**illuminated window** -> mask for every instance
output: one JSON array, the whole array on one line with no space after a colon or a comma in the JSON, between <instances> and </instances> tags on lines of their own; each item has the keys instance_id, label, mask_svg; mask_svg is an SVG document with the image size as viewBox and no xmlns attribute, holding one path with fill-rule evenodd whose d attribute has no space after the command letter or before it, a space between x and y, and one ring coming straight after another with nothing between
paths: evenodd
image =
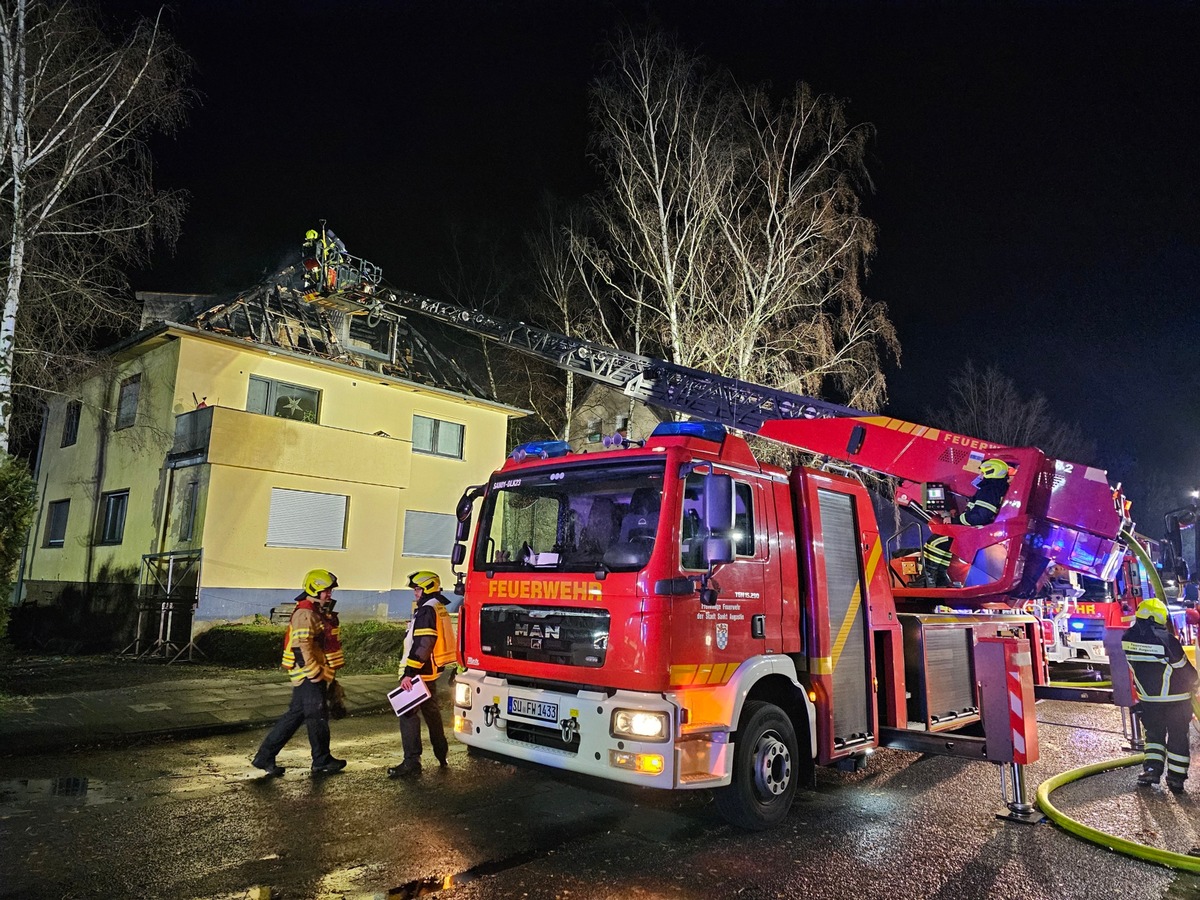
<instances>
[{"instance_id":1,"label":"illuminated window","mask_svg":"<svg viewBox=\"0 0 1200 900\"><path fill-rule=\"evenodd\" d=\"M413 447L415 451L451 458L461 459L463 454L464 425L452 423L414 414L413 425Z\"/></svg>"},{"instance_id":2,"label":"illuminated window","mask_svg":"<svg viewBox=\"0 0 1200 900\"><path fill-rule=\"evenodd\" d=\"M252 375L249 380L249 387L246 409L250 412L312 423L319 422L320 392L314 389Z\"/></svg>"}]
</instances>

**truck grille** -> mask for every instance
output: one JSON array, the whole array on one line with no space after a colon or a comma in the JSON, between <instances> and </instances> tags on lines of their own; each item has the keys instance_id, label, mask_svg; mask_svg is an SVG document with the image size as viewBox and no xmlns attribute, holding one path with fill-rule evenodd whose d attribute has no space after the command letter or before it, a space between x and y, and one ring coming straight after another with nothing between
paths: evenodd
<instances>
[{"instance_id":1,"label":"truck grille","mask_svg":"<svg viewBox=\"0 0 1200 900\"><path fill-rule=\"evenodd\" d=\"M482 607L480 618L480 638L482 651L487 654L511 659L579 667L598 668L604 665L610 630L610 614L602 610L531 607L516 605L491 605Z\"/></svg>"},{"instance_id":2,"label":"truck grille","mask_svg":"<svg viewBox=\"0 0 1200 900\"><path fill-rule=\"evenodd\" d=\"M506 736L511 740L574 754L579 752L580 738L578 734L574 734L570 742L563 742L561 730L538 726L512 720L508 720L506 724Z\"/></svg>"}]
</instances>

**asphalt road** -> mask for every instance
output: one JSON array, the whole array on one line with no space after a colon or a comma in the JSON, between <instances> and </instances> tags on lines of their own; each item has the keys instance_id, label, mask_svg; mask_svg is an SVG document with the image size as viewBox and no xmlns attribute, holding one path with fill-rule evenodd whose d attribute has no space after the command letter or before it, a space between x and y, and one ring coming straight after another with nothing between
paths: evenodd
<instances>
[{"instance_id":1,"label":"asphalt road","mask_svg":"<svg viewBox=\"0 0 1200 900\"><path fill-rule=\"evenodd\" d=\"M1011 898L1019 900L1114 897L1137 899L1200 897L1200 879L1132 860L1078 840L1049 825L1016 825L994 818L1002 808L997 770L986 764L881 750L860 774L821 771L816 790L802 792L785 825L767 834L743 834L720 822L705 793L645 791L468 756L464 746L453 744L449 771L438 772L428 748L426 773L415 783L388 781L384 768L398 760L399 740L393 717L370 716L333 723L334 750L352 761L344 773L319 779L309 775L303 731L279 757L291 769L283 779L258 779L247 764L263 730L121 749L0 760L0 897L354 898L438 896L452 898L792 898ZM1132 788L1133 772L1122 769L1061 790L1065 802L1090 823L1183 853L1200 843L1200 777L1190 783L1197 793L1181 798ZM1083 763L1123 755L1116 710L1041 703L1041 760L1031 768L1032 782Z\"/></svg>"}]
</instances>

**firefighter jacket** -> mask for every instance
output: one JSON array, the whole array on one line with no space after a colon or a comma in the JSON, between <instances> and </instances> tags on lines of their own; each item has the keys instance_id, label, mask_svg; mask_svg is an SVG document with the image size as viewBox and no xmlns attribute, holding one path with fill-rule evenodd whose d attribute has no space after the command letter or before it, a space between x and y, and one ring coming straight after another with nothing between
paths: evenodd
<instances>
[{"instance_id":1,"label":"firefighter jacket","mask_svg":"<svg viewBox=\"0 0 1200 900\"><path fill-rule=\"evenodd\" d=\"M324 620L312 599L307 597L298 601L285 632L281 665L287 671L294 687L307 679L314 682L331 681L334 676L334 670L329 664L323 647L326 630Z\"/></svg>"},{"instance_id":2,"label":"firefighter jacket","mask_svg":"<svg viewBox=\"0 0 1200 900\"><path fill-rule=\"evenodd\" d=\"M333 603L331 602L320 609L324 629L323 636L323 647L327 662L332 669L337 670L343 667L345 663L344 654L340 637L340 622L338 614L333 610Z\"/></svg>"},{"instance_id":3,"label":"firefighter jacket","mask_svg":"<svg viewBox=\"0 0 1200 900\"><path fill-rule=\"evenodd\" d=\"M405 640L399 677L419 677L425 681L436 680L442 667L454 659L453 651L454 643L452 627L447 607L448 599L440 591L423 595L422 602L415 611ZM445 650L447 643L450 648L448 659Z\"/></svg>"},{"instance_id":4,"label":"firefighter jacket","mask_svg":"<svg viewBox=\"0 0 1200 900\"><path fill-rule=\"evenodd\" d=\"M1122 647L1133 673L1139 699L1147 703L1167 703L1181 701L1189 701L1197 685L1197 674L1185 655L1181 644L1169 627L1158 625L1148 619L1138 619L1122 636Z\"/></svg>"},{"instance_id":5,"label":"firefighter jacket","mask_svg":"<svg viewBox=\"0 0 1200 900\"><path fill-rule=\"evenodd\" d=\"M972 498L968 502L967 509L958 517L958 524L978 527L990 524L996 517L1008 487L1008 478L983 478Z\"/></svg>"}]
</instances>

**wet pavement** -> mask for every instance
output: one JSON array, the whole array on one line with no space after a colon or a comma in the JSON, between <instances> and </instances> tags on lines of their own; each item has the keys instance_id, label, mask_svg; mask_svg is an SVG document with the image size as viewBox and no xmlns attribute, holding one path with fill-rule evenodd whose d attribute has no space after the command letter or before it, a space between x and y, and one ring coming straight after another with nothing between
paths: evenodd
<instances>
[{"instance_id":1,"label":"wet pavement","mask_svg":"<svg viewBox=\"0 0 1200 900\"><path fill-rule=\"evenodd\" d=\"M56 657L16 660L7 665L3 684L11 699L0 711L0 755L20 755L85 746L99 746L150 739L200 735L252 728L273 723L289 705L292 687L284 674L278 671L240 670L208 665L152 663L118 658L85 658ZM346 707L352 715L378 712L387 709L386 693L397 685L395 675L348 675L339 679L346 692Z\"/></svg>"},{"instance_id":2,"label":"wet pavement","mask_svg":"<svg viewBox=\"0 0 1200 900\"><path fill-rule=\"evenodd\" d=\"M116 667L54 676L47 668L4 683L17 702L0 712L0 895L4 897L120 896L244 897L257 887L272 886L276 897L364 898L438 896L461 898L706 898L715 896L857 898L1009 898L1025 900L1118 896L1146 900L1200 898L1200 878L1130 859L1079 840L1052 825L1016 825L995 818L1003 810L997 766L881 750L859 774L820 770L816 789L802 791L783 826L767 834L743 834L720 822L706 793L646 791L472 756L453 743L449 771L430 766L418 783L395 783L382 775L400 752L394 717L379 713L393 676L360 676L351 693L359 713L333 725L334 750L352 761L344 773L325 779L309 776L304 734L296 735L279 760L290 769L283 779L256 778L247 761L266 727L286 705L291 690L281 674L196 668L186 671ZM1054 803L1084 823L1163 849L1186 854L1200 842L1200 777L1183 797L1134 787L1135 769L1120 769L1090 777L1055 791ZM1044 701L1038 707L1041 758L1029 768L1030 785L1077 766L1127 755L1117 709Z\"/></svg>"}]
</instances>

